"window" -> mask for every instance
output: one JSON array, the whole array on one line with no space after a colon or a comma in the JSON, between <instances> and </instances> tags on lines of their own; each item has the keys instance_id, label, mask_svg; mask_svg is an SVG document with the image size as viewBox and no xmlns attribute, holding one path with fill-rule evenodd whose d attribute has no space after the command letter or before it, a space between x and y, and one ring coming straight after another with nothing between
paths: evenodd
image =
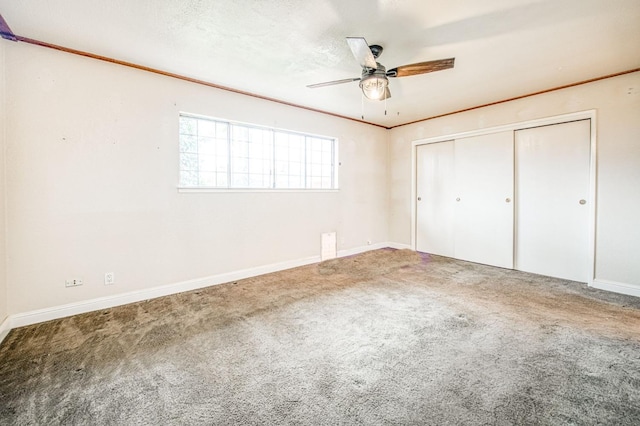
<instances>
[{"instance_id":1,"label":"window","mask_svg":"<svg viewBox=\"0 0 640 426\"><path fill-rule=\"evenodd\" d=\"M179 119L180 171L180 187L185 188L275 189L337 189L337 171L335 165L337 143L335 139L256 126L235 123L182 114Z\"/></svg>"}]
</instances>

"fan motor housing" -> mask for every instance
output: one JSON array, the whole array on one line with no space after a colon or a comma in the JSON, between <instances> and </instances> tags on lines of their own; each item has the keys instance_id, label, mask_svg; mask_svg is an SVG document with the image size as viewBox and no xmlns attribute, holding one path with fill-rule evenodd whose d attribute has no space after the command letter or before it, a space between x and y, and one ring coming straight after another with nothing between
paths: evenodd
<instances>
[{"instance_id":1,"label":"fan motor housing","mask_svg":"<svg viewBox=\"0 0 640 426\"><path fill-rule=\"evenodd\" d=\"M370 45L369 48L371 51L374 57L375 58L377 59L381 54L383 50L383 47L379 45Z\"/></svg>"},{"instance_id":2,"label":"fan motor housing","mask_svg":"<svg viewBox=\"0 0 640 426\"><path fill-rule=\"evenodd\" d=\"M374 69L363 67L362 72L362 78L373 75L386 76L386 68L382 65L376 61L377 67L378 68Z\"/></svg>"}]
</instances>

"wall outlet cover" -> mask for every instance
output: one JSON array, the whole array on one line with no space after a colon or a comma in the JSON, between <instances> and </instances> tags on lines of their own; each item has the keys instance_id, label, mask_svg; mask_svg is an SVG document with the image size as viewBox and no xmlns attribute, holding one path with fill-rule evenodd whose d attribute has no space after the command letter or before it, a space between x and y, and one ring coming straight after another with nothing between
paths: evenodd
<instances>
[{"instance_id":1,"label":"wall outlet cover","mask_svg":"<svg viewBox=\"0 0 640 426\"><path fill-rule=\"evenodd\" d=\"M73 287L80 286L83 284L83 280L80 278L72 278L74 279L69 279L65 280L65 287Z\"/></svg>"},{"instance_id":2,"label":"wall outlet cover","mask_svg":"<svg viewBox=\"0 0 640 426\"><path fill-rule=\"evenodd\" d=\"M105 273L104 280L104 284L107 285L113 285L115 282L115 276L113 272L109 272L111 273Z\"/></svg>"}]
</instances>

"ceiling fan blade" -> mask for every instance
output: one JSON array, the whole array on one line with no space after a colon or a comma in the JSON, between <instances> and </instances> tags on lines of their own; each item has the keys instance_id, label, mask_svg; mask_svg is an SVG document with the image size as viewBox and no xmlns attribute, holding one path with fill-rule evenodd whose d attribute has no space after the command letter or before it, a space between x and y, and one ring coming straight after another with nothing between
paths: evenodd
<instances>
[{"instance_id":1,"label":"ceiling fan blade","mask_svg":"<svg viewBox=\"0 0 640 426\"><path fill-rule=\"evenodd\" d=\"M362 37L347 37L347 42L355 58L362 67L373 69L377 69L377 64L375 58L372 53L366 40Z\"/></svg>"},{"instance_id":2,"label":"ceiling fan blade","mask_svg":"<svg viewBox=\"0 0 640 426\"><path fill-rule=\"evenodd\" d=\"M308 88L315 88L328 86L346 83L357 81L361 80L361 78L347 78L349 79L345 79L332 81L307 85Z\"/></svg>"},{"instance_id":3,"label":"ceiling fan blade","mask_svg":"<svg viewBox=\"0 0 640 426\"><path fill-rule=\"evenodd\" d=\"M400 66L387 71L386 75L389 77L402 77L416 75L453 68L454 64L455 58L449 58L447 59L443 59Z\"/></svg>"}]
</instances>

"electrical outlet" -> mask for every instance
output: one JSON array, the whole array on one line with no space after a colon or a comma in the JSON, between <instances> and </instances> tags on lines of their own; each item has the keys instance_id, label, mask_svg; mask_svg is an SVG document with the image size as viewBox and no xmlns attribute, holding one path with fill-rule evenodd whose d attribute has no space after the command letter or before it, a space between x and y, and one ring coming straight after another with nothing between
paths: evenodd
<instances>
[{"instance_id":1,"label":"electrical outlet","mask_svg":"<svg viewBox=\"0 0 640 426\"><path fill-rule=\"evenodd\" d=\"M75 278L71 279L65 280L65 287L71 287L80 286L84 283L83 282L81 278Z\"/></svg>"},{"instance_id":2,"label":"electrical outlet","mask_svg":"<svg viewBox=\"0 0 640 426\"><path fill-rule=\"evenodd\" d=\"M111 273L105 273L104 280L104 284L107 285L113 285L115 282L115 277L113 272L109 272Z\"/></svg>"}]
</instances>

